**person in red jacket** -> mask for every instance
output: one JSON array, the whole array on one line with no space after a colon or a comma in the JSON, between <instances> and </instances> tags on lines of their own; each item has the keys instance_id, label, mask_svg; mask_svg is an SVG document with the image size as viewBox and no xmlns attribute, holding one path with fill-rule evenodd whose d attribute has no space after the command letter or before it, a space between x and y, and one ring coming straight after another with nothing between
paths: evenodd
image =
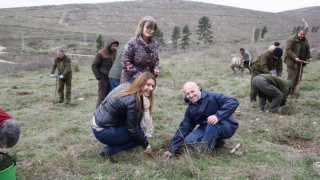
<instances>
[{"instance_id":1,"label":"person in red jacket","mask_svg":"<svg viewBox=\"0 0 320 180\"><path fill-rule=\"evenodd\" d=\"M17 142L21 133L20 128L17 121L5 112L0 108L0 148L10 148L14 146Z\"/></svg>"}]
</instances>

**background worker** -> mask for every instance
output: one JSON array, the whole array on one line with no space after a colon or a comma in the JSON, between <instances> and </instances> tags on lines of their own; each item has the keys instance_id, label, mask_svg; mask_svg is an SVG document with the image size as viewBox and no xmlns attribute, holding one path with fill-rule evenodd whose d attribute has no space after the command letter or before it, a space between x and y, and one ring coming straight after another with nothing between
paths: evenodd
<instances>
[{"instance_id":1,"label":"background worker","mask_svg":"<svg viewBox=\"0 0 320 180\"><path fill-rule=\"evenodd\" d=\"M277 113L279 107L285 105L287 97L288 97L289 90L293 87L292 81L290 80L284 80L272 75L268 74L262 74L255 76L252 82L252 87L257 93L259 97L259 110L263 112L264 112L267 99L270 103L270 106L266 112L269 113Z\"/></svg>"},{"instance_id":2,"label":"background worker","mask_svg":"<svg viewBox=\"0 0 320 180\"><path fill-rule=\"evenodd\" d=\"M96 105L96 109L100 104L110 92L112 89L111 85L109 81L109 72L112 67L117 55L117 51L116 50L119 45L119 43L116 39L111 37L107 42L107 46L103 48L97 52L92 63L92 69L93 73L98 81L98 97Z\"/></svg>"},{"instance_id":3,"label":"background worker","mask_svg":"<svg viewBox=\"0 0 320 180\"><path fill-rule=\"evenodd\" d=\"M251 71L249 66L250 60L251 62L251 57L250 53L243 48L240 48L240 53L243 57L242 59L243 63L242 72L244 71L244 68L248 68L248 69L251 74Z\"/></svg>"},{"instance_id":4,"label":"background worker","mask_svg":"<svg viewBox=\"0 0 320 180\"><path fill-rule=\"evenodd\" d=\"M288 80L292 80L294 88L290 91L290 95L294 94L295 87L297 86L299 80L301 61L304 61L311 62L311 58L312 58L310 50L310 46L306 37L305 37L307 33L307 29L302 28L298 30L298 33L292 36L287 40L286 45L286 51L284 57L284 61L287 66L288 78ZM301 78L302 78L303 68L302 66ZM302 63L304 67L307 64L303 63Z\"/></svg>"},{"instance_id":5,"label":"background worker","mask_svg":"<svg viewBox=\"0 0 320 180\"><path fill-rule=\"evenodd\" d=\"M71 60L66 56L64 51L62 49L57 51L57 58L55 58L54 63L53 63L51 72L50 77L53 78L55 77L55 73L54 75L56 68L58 71L58 75L57 75L59 79L58 87L59 101L58 99L57 103L63 103L64 101L64 87L66 84L66 104L70 104L71 98L71 93L72 75Z\"/></svg>"},{"instance_id":6,"label":"background worker","mask_svg":"<svg viewBox=\"0 0 320 180\"><path fill-rule=\"evenodd\" d=\"M283 67L283 62L281 56L282 58L283 50L280 48L275 48L273 51L269 50L263 52L256 58L252 61L250 62L251 74L251 82L250 97L250 101L252 104L256 103L256 98L257 94L253 88L252 87L252 81L254 77L260 74L270 74L275 76L276 75L281 78Z\"/></svg>"}]
</instances>

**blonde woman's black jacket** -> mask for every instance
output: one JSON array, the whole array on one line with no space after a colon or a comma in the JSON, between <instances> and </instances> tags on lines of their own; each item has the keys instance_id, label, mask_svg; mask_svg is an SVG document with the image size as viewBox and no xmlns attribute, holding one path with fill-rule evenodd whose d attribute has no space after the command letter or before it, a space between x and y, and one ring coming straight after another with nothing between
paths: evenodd
<instances>
[{"instance_id":1,"label":"blonde woman's black jacket","mask_svg":"<svg viewBox=\"0 0 320 180\"><path fill-rule=\"evenodd\" d=\"M140 145L145 149L149 144L146 137L138 132L138 128L140 128L140 123L142 116L138 116L138 108L136 102L136 94L134 94L122 97L114 97L117 93L117 91L127 87L131 84L125 83L120 85L109 93L107 97L103 100L99 107L96 110L94 114L96 124L101 127L106 128L125 126L126 125L129 133L132 137L135 142Z\"/></svg>"}]
</instances>

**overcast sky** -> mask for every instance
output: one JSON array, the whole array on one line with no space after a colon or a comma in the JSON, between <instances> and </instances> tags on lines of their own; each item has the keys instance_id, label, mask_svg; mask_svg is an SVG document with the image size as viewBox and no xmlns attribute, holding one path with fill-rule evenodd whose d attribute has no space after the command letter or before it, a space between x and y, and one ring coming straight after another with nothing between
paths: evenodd
<instances>
[{"instance_id":1,"label":"overcast sky","mask_svg":"<svg viewBox=\"0 0 320 180\"><path fill-rule=\"evenodd\" d=\"M305 7L320 6L320 0L262 0L264 1L256 0L192 0L196 1L209 3L236 7L255 10L269 12L279 12L283 11L303 8ZM92 3L110 2L119 1L126 1L124 0L56 0L52 1L44 0L0 0L0 8L24 7L34 6L51 5L71 4Z\"/></svg>"}]
</instances>

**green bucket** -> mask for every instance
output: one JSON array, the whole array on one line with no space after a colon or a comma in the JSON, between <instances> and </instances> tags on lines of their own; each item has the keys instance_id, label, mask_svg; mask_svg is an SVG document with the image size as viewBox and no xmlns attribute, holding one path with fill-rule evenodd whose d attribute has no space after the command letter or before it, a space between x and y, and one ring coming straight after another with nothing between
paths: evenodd
<instances>
[{"instance_id":1,"label":"green bucket","mask_svg":"<svg viewBox=\"0 0 320 180\"><path fill-rule=\"evenodd\" d=\"M1 154L2 154L9 157L11 159L12 163L9 167L1 171L0 172L0 180L16 180L15 171L14 167L16 164L15 160L9 155L5 153L1 152L0 153Z\"/></svg>"}]
</instances>

